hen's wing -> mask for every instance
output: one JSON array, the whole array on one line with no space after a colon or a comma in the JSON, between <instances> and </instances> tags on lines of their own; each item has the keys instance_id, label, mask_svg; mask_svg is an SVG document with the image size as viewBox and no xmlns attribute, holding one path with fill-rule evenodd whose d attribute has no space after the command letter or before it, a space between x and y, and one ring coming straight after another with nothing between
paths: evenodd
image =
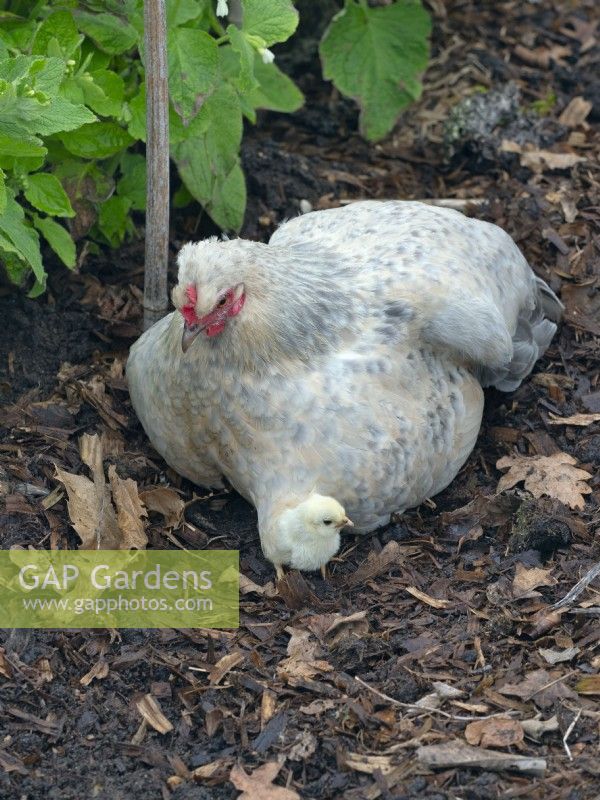
<instances>
[{"instance_id":1,"label":"hen's wing","mask_svg":"<svg viewBox=\"0 0 600 800\"><path fill-rule=\"evenodd\" d=\"M484 386L492 384L505 391L513 390L530 371L551 340L563 306L543 281L535 276L510 236L497 226L468 218L456 211L412 202L392 201L386 202L366 201L310 214L288 221L273 234L270 244L295 248L324 246L355 266L355 288L372 293L372 302L380 306L386 317L391 336L395 318L409 320L408 331L413 339L447 351L474 364Z\"/></svg>"}]
</instances>

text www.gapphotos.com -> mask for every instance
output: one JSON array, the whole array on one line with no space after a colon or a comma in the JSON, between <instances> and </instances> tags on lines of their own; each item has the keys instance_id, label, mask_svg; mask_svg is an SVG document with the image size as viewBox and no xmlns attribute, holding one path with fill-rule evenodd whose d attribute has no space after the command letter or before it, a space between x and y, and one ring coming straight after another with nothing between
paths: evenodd
<instances>
[{"instance_id":1,"label":"text www.gapphotos.com","mask_svg":"<svg viewBox=\"0 0 600 800\"><path fill-rule=\"evenodd\" d=\"M23 598L23 608L28 611L58 613L73 613L77 614L90 613L97 614L119 612L171 612L175 611L184 612L213 612L213 602L211 598L202 597L178 598L173 601L169 601L164 598L128 598L119 596L108 598Z\"/></svg>"}]
</instances>

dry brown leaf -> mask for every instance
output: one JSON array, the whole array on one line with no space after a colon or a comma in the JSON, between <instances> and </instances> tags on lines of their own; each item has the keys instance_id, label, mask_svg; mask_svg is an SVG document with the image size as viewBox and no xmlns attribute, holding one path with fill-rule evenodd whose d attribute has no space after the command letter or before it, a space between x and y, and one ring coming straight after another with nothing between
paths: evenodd
<instances>
[{"instance_id":1,"label":"dry brown leaf","mask_svg":"<svg viewBox=\"0 0 600 800\"><path fill-rule=\"evenodd\" d=\"M267 582L264 586L260 586L244 575L240 573L239 576L239 588L240 594L244 595L250 593L255 593L261 596L271 598L277 596L277 589L272 581Z\"/></svg>"},{"instance_id":2,"label":"dry brown leaf","mask_svg":"<svg viewBox=\"0 0 600 800\"><path fill-rule=\"evenodd\" d=\"M229 776L231 782L242 794L238 796L237 800L276 800L300 800L300 795L294 790L274 785L273 782L282 767L282 763L276 762L267 762L249 774L239 765L234 765Z\"/></svg>"},{"instance_id":3,"label":"dry brown leaf","mask_svg":"<svg viewBox=\"0 0 600 800\"><path fill-rule=\"evenodd\" d=\"M533 699L538 706L542 708L550 707L560 698L576 699L577 695L563 682L566 677L556 673L550 673L543 668L529 673L517 683L508 683L496 690L503 695L516 696L524 700Z\"/></svg>"},{"instance_id":4,"label":"dry brown leaf","mask_svg":"<svg viewBox=\"0 0 600 800\"><path fill-rule=\"evenodd\" d=\"M147 517L146 511L138 493L137 483L131 479L122 479L118 476L114 465L109 465L108 473L113 500L117 510L117 520L121 533L120 549L145 549L148 541L144 527L143 517Z\"/></svg>"},{"instance_id":5,"label":"dry brown leaf","mask_svg":"<svg viewBox=\"0 0 600 800\"><path fill-rule=\"evenodd\" d=\"M524 738L524 732L522 726L517 720L501 717L495 717L485 720L480 720L467 724L465 731L465 738L470 745L485 747L508 747L522 742Z\"/></svg>"},{"instance_id":6,"label":"dry brown leaf","mask_svg":"<svg viewBox=\"0 0 600 800\"><path fill-rule=\"evenodd\" d=\"M166 528L178 528L182 521L185 503L173 489L166 487L154 487L140 492L140 498L148 510L156 512L163 515Z\"/></svg>"},{"instance_id":7,"label":"dry brown leaf","mask_svg":"<svg viewBox=\"0 0 600 800\"><path fill-rule=\"evenodd\" d=\"M559 119L559 123L568 127L575 128L584 123L592 108L592 103L580 96L577 96L572 99L560 115Z\"/></svg>"},{"instance_id":8,"label":"dry brown leaf","mask_svg":"<svg viewBox=\"0 0 600 800\"><path fill-rule=\"evenodd\" d=\"M554 425L588 426L596 422L600 422L600 413L581 413L566 417L559 417L551 413L550 414L550 419L548 420L549 424Z\"/></svg>"},{"instance_id":9,"label":"dry brown leaf","mask_svg":"<svg viewBox=\"0 0 600 800\"><path fill-rule=\"evenodd\" d=\"M498 486L499 492L512 488L523 480L526 490L536 497L548 496L559 500L573 509L582 510L585 506L583 495L591 493L592 489L586 483L592 476L587 471L576 468L577 460L568 454L560 452L549 456L523 456L517 453L501 458L495 466L500 470L510 470L500 480Z\"/></svg>"},{"instance_id":10,"label":"dry brown leaf","mask_svg":"<svg viewBox=\"0 0 600 800\"><path fill-rule=\"evenodd\" d=\"M537 596L539 593L531 591L540 586L551 586L556 585L557 581L551 575L552 570L537 567L529 568L521 562L517 562L516 567L516 572L512 586L512 593L515 598L522 598L526 597Z\"/></svg>"},{"instance_id":11,"label":"dry brown leaf","mask_svg":"<svg viewBox=\"0 0 600 800\"><path fill-rule=\"evenodd\" d=\"M325 712L335 707L335 702L330 699L318 699L312 701L306 706L300 706L299 710L302 713L309 716L320 716Z\"/></svg>"},{"instance_id":12,"label":"dry brown leaf","mask_svg":"<svg viewBox=\"0 0 600 800\"><path fill-rule=\"evenodd\" d=\"M305 622L308 629L322 642L326 642L331 646L335 646L345 639L353 636L359 638L367 634L369 630L366 611L359 611L345 617L338 613L314 615L308 618ZM288 643L288 652L290 646Z\"/></svg>"},{"instance_id":13,"label":"dry brown leaf","mask_svg":"<svg viewBox=\"0 0 600 800\"><path fill-rule=\"evenodd\" d=\"M80 680L80 685L87 686L95 679L103 679L109 675L109 665L105 660L99 659L85 675Z\"/></svg>"},{"instance_id":14,"label":"dry brown leaf","mask_svg":"<svg viewBox=\"0 0 600 800\"><path fill-rule=\"evenodd\" d=\"M299 679L302 680L310 679L320 673L333 671L333 666L325 660L316 659L316 660L307 661L294 657L284 659L278 663L276 670L277 676L281 679L287 682Z\"/></svg>"},{"instance_id":15,"label":"dry brown leaf","mask_svg":"<svg viewBox=\"0 0 600 800\"><path fill-rule=\"evenodd\" d=\"M546 662L552 665L563 662L572 660L575 656L579 654L580 650L578 647L573 646L562 650L558 650L539 648L538 651L542 656Z\"/></svg>"},{"instance_id":16,"label":"dry brown leaf","mask_svg":"<svg viewBox=\"0 0 600 800\"><path fill-rule=\"evenodd\" d=\"M68 497L67 503L70 521L81 540L80 549L119 549L121 538L115 511L111 503L109 489L102 476L99 480L92 481L82 475L71 474L56 467L56 475L66 488Z\"/></svg>"},{"instance_id":17,"label":"dry brown leaf","mask_svg":"<svg viewBox=\"0 0 600 800\"><path fill-rule=\"evenodd\" d=\"M13 672L12 667L9 662L6 658L6 652L4 648L0 646L0 675L8 679L12 678Z\"/></svg>"},{"instance_id":18,"label":"dry brown leaf","mask_svg":"<svg viewBox=\"0 0 600 800\"><path fill-rule=\"evenodd\" d=\"M589 676L585 676L576 683L575 689L579 694L588 695L600 695L600 675L593 675Z\"/></svg>"},{"instance_id":19,"label":"dry brown leaf","mask_svg":"<svg viewBox=\"0 0 600 800\"><path fill-rule=\"evenodd\" d=\"M192 771L191 776L196 782L208 782L210 785L224 782L227 778L232 764L232 758L223 757L209 763L196 768Z\"/></svg>"},{"instance_id":20,"label":"dry brown leaf","mask_svg":"<svg viewBox=\"0 0 600 800\"><path fill-rule=\"evenodd\" d=\"M430 596L413 586L405 587L406 591L413 596L428 605L438 609L444 609L449 607L453 604L448 600L438 599Z\"/></svg>"},{"instance_id":21,"label":"dry brown leaf","mask_svg":"<svg viewBox=\"0 0 600 800\"><path fill-rule=\"evenodd\" d=\"M173 726L163 713L158 701L150 694L145 694L135 700L135 705L145 722L160 733L164 734L172 730Z\"/></svg>"},{"instance_id":22,"label":"dry brown leaf","mask_svg":"<svg viewBox=\"0 0 600 800\"><path fill-rule=\"evenodd\" d=\"M229 671L242 662L245 658L245 654L241 651L234 651L234 652L227 654L218 660L209 673L209 680L212 685L218 685Z\"/></svg>"},{"instance_id":23,"label":"dry brown leaf","mask_svg":"<svg viewBox=\"0 0 600 800\"><path fill-rule=\"evenodd\" d=\"M515 142L510 140L503 140L500 149L505 152L514 153L519 155L521 166L526 167L535 171L543 171L544 169L555 170L561 170L570 168L581 162L586 161L585 157L572 153L558 153L546 150L524 150L522 146Z\"/></svg>"}]
</instances>

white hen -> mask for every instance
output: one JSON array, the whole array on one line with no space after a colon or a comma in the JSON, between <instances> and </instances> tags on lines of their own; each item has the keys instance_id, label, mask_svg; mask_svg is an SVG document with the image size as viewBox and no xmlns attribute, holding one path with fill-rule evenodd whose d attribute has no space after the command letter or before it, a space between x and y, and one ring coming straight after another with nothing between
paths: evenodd
<instances>
[{"instance_id":1,"label":"white hen","mask_svg":"<svg viewBox=\"0 0 600 800\"><path fill-rule=\"evenodd\" d=\"M281 225L267 245L243 240L209 241L185 245L179 255L179 281L172 294L177 310L148 330L132 348L127 371L133 405L153 445L173 468L199 485L220 487L222 475L258 508L259 528L266 555L286 513L316 492L339 500L359 531L368 532L389 521L391 512L401 512L438 493L449 484L472 451L481 424L484 386L493 385L506 392L516 388L551 341L562 306L547 285L535 276L511 238L498 227L449 210L417 203L366 201L340 208L310 213Z\"/></svg>"}]
</instances>

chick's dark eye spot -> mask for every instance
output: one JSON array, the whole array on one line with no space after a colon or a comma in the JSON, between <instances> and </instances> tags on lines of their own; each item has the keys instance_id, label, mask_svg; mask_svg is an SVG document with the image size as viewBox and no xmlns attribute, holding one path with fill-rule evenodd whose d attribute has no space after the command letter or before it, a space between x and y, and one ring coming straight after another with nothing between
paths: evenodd
<instances>
[{"instance_id":1,"label":"chick's dark eye spot","mask_svg":"<svg viewBox=\"0 0 600 800\"><path fill-rule=\"evenodd\" d=\"M227 299L226 297L222 297L218 302L216 306L221 307L225 305Z\"/></svg>"},{"instance_id":2,"label":"chick's dark eye spot","mask_svg":"<svg viewBox=\"0 0 600 800\"><path fill-rule=\"evenodd\" d=\"M326 525L331 525L333 521L334 520L328 519L326 519L322 522Z\"/></svg>"}]
</instances>

